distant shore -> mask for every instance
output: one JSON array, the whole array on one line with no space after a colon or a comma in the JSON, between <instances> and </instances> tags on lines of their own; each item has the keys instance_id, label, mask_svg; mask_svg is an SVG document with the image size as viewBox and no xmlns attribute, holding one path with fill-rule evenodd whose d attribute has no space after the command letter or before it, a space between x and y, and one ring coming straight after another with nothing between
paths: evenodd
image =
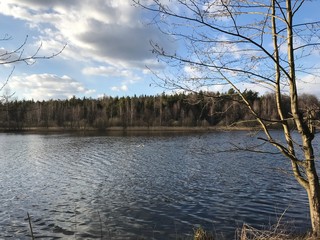
<instances>
[{"instance_id":1,"label":"distant shore","mask_svg":"<svg viewBox=\"0 0 320 240\"><path fill-rule=\"evenodd\" d=\"M178 126L170 127L162 127L158 126L156 127L111 127L103 129L91 128L74 128L52 127L33 127L17 129L0 129L0 132L5 133L7 132L16 133L28 132L33 133L59 133L86 132L91 133L98 132L96 133L125 132L131 133L138 132L170 132L203 132L226 131L252 131L259 130L259 128L247 127L236 127L238 126L232 127L225 126L205 127L176 127Z\"/></svg>"}]
</instances>

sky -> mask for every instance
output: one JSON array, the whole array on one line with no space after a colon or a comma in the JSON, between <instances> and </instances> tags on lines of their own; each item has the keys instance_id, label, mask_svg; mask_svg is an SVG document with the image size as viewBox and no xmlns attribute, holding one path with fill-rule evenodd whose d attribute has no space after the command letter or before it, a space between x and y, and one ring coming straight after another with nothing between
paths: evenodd
<instances>
[{"instance_id":1,"label":"sky","mask_svg":"<svg viewBox=\"0 0 320 240\"><path fill-rule=\"evenodd\" d=\"M32 99L36 100L63 99L74 96L79 97L91 97L96 98L104 95L111 96L126 96L161 93L163 90L152 85L153 79L146 66L156 69L164 68L151 52L150 40L163 38L158 30L142 21L142 15L140 10L132 5L131 0L106 0L69 0L65 1L57 0L30 0L26 1L14 0L0 0L0 35L13 37L8 41L0 41L0 49L14 49L22 44L28 35L27 43L24 47L25 55L32 54L41 45L39 56L45 55L49 56L53 53L57 52L66 44L68 45L59 56L49 60L40 60L30 66L22 63L16 64L14 72L5 91L10 92L15 92L18 99ZM1 68L1 82L5 81L11 70L11 66Z\"/></svg>"},{"instance_id":2,"label":"sky","mask_svg":"<svg viewBox=\"0 0 320 240\"><path fill-rule=\"evenodd\" d=\"M167 49L179 48L158 30L155 26L148 23L147 15L138 8L132 5L132 0L0 0L0 37L11 36L9 41L0 41L0 50L13 50L22 44L28 38L23 50L25 55L32 54L41 46L38 56L48 56L61 50L67 44L62 53L50 60L40 60L31 65L20 63L15 65L15 69L4 91L8 93L15 93L15 98L22 99L46 100L51 99L65 99L73 96L98 98L104 96L129 96L146 94L151 95L160 94L165 90L153 84L154 77L145 66L157 71L165 70L165 65L157 60L151 50L150 40L155 40ZM320 86L316 79L311 79L312 85L304 85L305 90L320 96ZM1 67L0 82L5 82L13 67L5 65ZM308 19L320 9L320 1L316 0L305 14Z\"/></svg>"}]
</instances>

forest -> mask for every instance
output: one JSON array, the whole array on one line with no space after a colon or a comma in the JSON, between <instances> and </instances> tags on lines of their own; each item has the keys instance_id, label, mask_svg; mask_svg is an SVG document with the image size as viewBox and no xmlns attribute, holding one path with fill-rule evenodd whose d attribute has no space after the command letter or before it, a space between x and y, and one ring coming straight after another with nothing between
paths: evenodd
<instances>
[{"instance_id":1,"label":"forest","mask_svg":"<svg viewBox=\"0 0 320 240\"><path fill-rule=\"evenodd\" d=\"M211 92L164 94L153 96L113 97L104 96L98 99L84 98L80 99L74 97L67 100L52 100L44 101L22 100L12 100L6 97L0 104L0 129L7 131L12 131L27 130L31 128L59 128L71 130L104 130L114 127L120 127L124 128L131 127L247 127L254 127L258 125L255 119L237 94L231 89L227 92L223 93L215 92ZM274 94L265 94L260 97L258 93L251 90L246 90L242 93L249 101L254 110L264 119L270 122L271 126L277 127L278 116ZM319 112L320 106L319 100L313 95L304 94L300 96L300 112L305 116L312 116L313 123L316 124L320 116ZM286 118L291 119L289 97L283 96Z\"/></svg>"}]
</instances>

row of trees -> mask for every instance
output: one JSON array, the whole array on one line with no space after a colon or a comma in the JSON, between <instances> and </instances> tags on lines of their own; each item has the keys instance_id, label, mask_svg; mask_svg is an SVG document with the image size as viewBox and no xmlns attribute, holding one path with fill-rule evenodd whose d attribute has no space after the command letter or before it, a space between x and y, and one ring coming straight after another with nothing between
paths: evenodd
<instances>
[{"instance_id":1,"label":"row of trees","mask_svg":"<svg viewBox=\"0 0 320 240\"><path fill-rule=\"evenodd\" d=\"M215 93L203 92L196 94L184 94L184 93L169 95L122 97L105 97L98 99L87 99L89 98L78 99L74 97L68 100L30 101L22 100L24 101L7 101L0 103L0 128L10 130L20 130L32 127L61 127L69 129L86 129L90 128L103 129L110 127L146 127L169 126L199 127L216 126L230 126L234 125L247 126L254 126L258 124L241 99L231 88L228 92L220 94L219 92ZM264 118L272 121L280 120L275 107L275 94L269 94L259 97L257 92L250 91L245 90L243 93L256 111ZM313 118L317 120L319 113L314 110L319 108L320 104L317 98L311 95L301 95L301 109L313 108ZM283 97L284 104L287 108L286 113L290 112L290 106L288 97ZM290 118L290 114L286 117Z\"/></svg>"}]
</instances>

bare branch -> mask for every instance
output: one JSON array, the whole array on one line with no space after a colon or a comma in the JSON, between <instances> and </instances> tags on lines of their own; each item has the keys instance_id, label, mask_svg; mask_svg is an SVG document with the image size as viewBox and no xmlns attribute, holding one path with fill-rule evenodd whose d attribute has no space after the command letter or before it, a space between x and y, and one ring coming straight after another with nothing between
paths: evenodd
<instances>
[{"instance_id":1,"label":"bare branch","mask_svg":"<svg viewBox=\"0 0 320 240\"><path fill-rule=\"evenodd\" d=\"M249 121L257 121L266 136L259 138L269 144L291 161L291 169L298 183L305 188L309 198L310 216L315 239L320 237L320 188L315 159L313 144L315 123L308 108L301 110L297 83L303 72L315 75L320 74L311 68L314 54L311 50L318 50L320 45L319 30L320 21L295 24L297 12L303 11L306 0L279 0L257 1L253 0L233 1L208 1L180 0L166 4L159 0L147 1L144 5L138 0L132 0L138 5L152 13L168 17L158 19L160 28L165 24L173 27L166 33L173 37L177 37L177 42L183 44L179 51L172 53L155 43L151 44L155 54L173 67L174 73L172 78L161 78L165 83L177 88L194 91L215 85L227 84L237 93L242 102L251 113L254 119ZM269 119L258 112L242 91L240 83L263 84L274 92L275 106ZM274 123L282 127L282 141L274 140L270 126ZM292 129L297 129L300 140L293 139ZM237 146L233 146L234 150L242 150L260 152L255 149L246 148L242 149ZM183 74L178 73L177 68L181 69ZM215 113L223 114L222 110Z\"/></svg>"},{"instance_id":2,"label":"bare branch","mask_svg":"<svg viewBox=\"0 0 320 240\"><path fill-rule=\"evenodd\" d=\"M7 84L8 84L9 80L13 74L13 73L15 69L15 67L13 67L9 75L6 80L2 85L0 88L0 93L4 88Z\"/></svg>"}]
</instances>

